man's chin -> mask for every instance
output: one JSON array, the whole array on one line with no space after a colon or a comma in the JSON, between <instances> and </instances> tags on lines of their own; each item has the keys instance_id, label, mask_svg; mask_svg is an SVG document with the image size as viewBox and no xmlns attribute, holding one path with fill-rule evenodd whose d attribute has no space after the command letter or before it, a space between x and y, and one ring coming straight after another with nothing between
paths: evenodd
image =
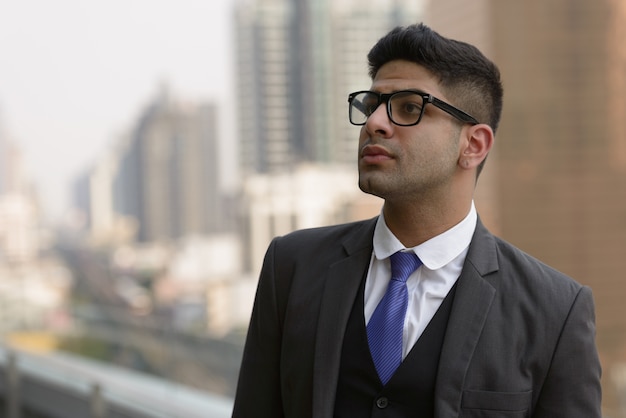
<instances>
[{"instance_id":1,"label":"man's chin","mask_svg":"<svg viewBox=\"0 0 626 418\"><path fill-rule=\"evenodd\" d=\"M382 192L382 188L378 185L376 183L371 177L367 176L368 177L359 177L359 187L362 192L376 196L384 199Z\"/></svg>"}]
</instances>

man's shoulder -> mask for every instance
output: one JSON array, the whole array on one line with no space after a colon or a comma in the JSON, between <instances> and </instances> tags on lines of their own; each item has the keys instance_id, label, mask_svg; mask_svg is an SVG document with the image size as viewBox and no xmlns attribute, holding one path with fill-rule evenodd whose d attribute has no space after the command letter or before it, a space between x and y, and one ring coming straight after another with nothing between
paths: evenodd
<instances>
[{"instance_id":1,"label":"man's shoulder","mask_svg":"<svg viewBox=\"0 0 626 418\"><path fill-rule=\"evenodd\" d=\"M569 278L568 276L536 257L521 249L515 245L499 237L495 237L495 239L501 261L503 261L514 264L525 269L537 270L549 275L559 276L563 278Z\"/></svg>"},{"instance_id":2,"label":"man's shoulder","mask_svg":"<svg viewBox=\"0 0 626 418\"><path fill-rule=\"evenodd\" d=\"M555 299L568 299L575 298L583 286L576 280L565 273L533 256L507 241L496 236L496 243L501 276L505 283L504 288L510 287L519 289L525 289L539 298L544 297Z\"/></svg>"},{"instance_id":3,"label":"man's shoulder","mask_svg":"<svg viewBox=\"0 0 626 418\"><path fill-rule=\"evenodd\" d=\"M341 248L345 247L354 249L372 244L373 231L376 223L376 218L363 220L340 224L310 228L296 230L285 235L274 238L273 245L280 251L299 253L307 253L311 255L315 255L317 251L325 251L334 248Z\"/></svg>"},{"instance_id":4,"label":"man's shoulder","mask_svg":"<svg viewBox=\"0 0 626 418\"><path fill-rule=\"evenodd\" d=\"M526 289L532 292L536 291L545 293L564 292L570 295L578 293L583 286L565 273L548 264L508 241L500 237L491 234L483 225L479 223L468 256L481 275L499 289Z\"/></svg>"},{"instance_id":5,"label":"man's shoulder","mask_svg":"<svg viewBox=\"0 0 626 418\"><path fill-rule=\"evenodd\" d=\"M299 229L277 238L282 241L290 241L288 242L316 239L338 238L344 236L348 236L364 229L372 228L375 224L376 218L371 218L373 219L362 220L339 224L324 226L309 228Z\"/></svg>"}]
</instances>

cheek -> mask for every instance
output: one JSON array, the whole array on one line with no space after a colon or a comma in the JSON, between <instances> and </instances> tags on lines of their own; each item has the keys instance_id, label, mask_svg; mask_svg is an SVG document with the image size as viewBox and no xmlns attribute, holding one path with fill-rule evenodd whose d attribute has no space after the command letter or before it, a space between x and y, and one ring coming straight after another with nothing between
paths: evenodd
<instances>
[{"instance_id":1,"label":"cheek","mask_svg":"<svg viewBox=\"0 0 626 418\"><path fill-rule=\"evenodd\" d=\"M362 126L359 132L358 142L359 146L358 148L360 149L367 141L369 137L366 131L365 126Z\"/></svg>"}]
</instances>

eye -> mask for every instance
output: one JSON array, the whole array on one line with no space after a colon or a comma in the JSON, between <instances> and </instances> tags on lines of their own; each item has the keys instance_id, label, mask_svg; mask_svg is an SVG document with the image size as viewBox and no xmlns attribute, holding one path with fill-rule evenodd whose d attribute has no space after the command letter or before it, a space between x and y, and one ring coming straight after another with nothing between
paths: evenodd
<instances>
[{"instance_id":1,"label":"eye","mask_svg":"<svg viewBox=\"0 0 626 418\"><path fill-rule=\"evenodd\" d=\"M401 91L392 96L390 101L391 109L391 114L393 122L400 125L412 125L418 122L423 109L423 99L421 95L411 91Z\"/></svg>"},{"instance_id":2,"label":"eye","mask_svg":"<svg viewBox=\"0 0 626 418\"><path fill-rule=\"evenodd\" d=\"M420 113L421 111L421 103L413 102L404 102L406 103L402 103L402 106L401 111L406 114L411 114L415 115Z\"/></svg>"},{"instance_id":3,"label":"eye","mask_svg":"<svg viewBox=\"0 0 626 418\"><path fill-rule=\"evenodd\" d=\"M422 107L422 101L420 96L414 95L410 95L412 96L397 97L393 99L391 104L392 106L393 113L398 116L404 116L408 117L413 116L417 116L421 113Z\"/></svg>"},{"instance_id":4,"label":"eye","mask_svg":"<svg viewBox=\"0 0 626 418\"><path fill-rule=\"evenodd\" d=\"M378 97L372 95L368 95L363 99L363 103L364 113L369 116L370 115L374 112L375 112L379 105Z\"/></svg>"}]
</instances>

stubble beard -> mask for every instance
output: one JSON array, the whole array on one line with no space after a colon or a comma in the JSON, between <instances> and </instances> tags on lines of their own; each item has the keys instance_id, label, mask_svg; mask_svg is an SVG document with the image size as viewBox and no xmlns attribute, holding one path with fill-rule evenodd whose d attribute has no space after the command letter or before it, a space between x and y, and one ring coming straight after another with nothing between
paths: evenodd
<instances>
[{"instance_id":1,"label":"stubble beard","mask_svg":"<svg viewBox=\"0 0 626 418\"><path fill-rule=\"evenodd\" d=\"M411 182L401 176L395 175L392 173L388 173L373 169L369 169L364 172L359 170L359 188L365 193L376 196L385 200L404 194L412 188Z\"/></svg>"},{"instance_id":2,"label":"stubble beard","mask_svg":"<svg viewBox=\"0 0 626 418\"><path fill-rule=\"evenodd\" d=\"M402 172L389 172L372 167L359 168L359 189L365 193L373 195L386 200L392 200L398 202L418 200L422 201L439 200L441 194L448 190L447 185L451 184L454 171L456 165L454 161L455 157L452 153L445 163L446 167L436 166L426 166L421 170L417 170L410 173ZM441 162L432 164L440 164Z\"/></svg>"}]
</instances>

